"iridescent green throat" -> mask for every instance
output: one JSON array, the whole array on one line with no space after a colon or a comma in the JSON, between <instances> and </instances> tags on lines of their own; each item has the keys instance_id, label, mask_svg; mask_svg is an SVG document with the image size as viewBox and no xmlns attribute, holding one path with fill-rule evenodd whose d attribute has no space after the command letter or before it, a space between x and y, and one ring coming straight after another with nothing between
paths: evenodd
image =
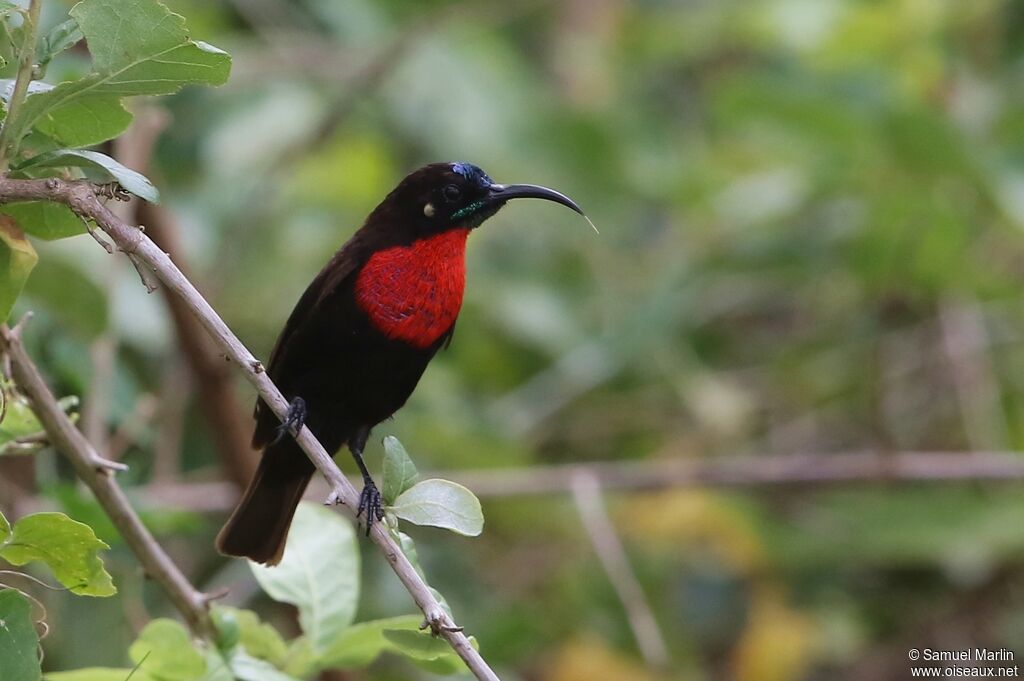
<instances>
[{"instance_id":1,"label":"iridescent green throat","mask_svg":"<svg viewBox=\"0 0 1024 681\"><path fill-rule=\"evenodd\" d=\"M463 218L471 215L486 205L485 201L481 200L472 203L457 211L452 214L451 219L453 221L457 221Z\"/></svg>"}]
</instances>

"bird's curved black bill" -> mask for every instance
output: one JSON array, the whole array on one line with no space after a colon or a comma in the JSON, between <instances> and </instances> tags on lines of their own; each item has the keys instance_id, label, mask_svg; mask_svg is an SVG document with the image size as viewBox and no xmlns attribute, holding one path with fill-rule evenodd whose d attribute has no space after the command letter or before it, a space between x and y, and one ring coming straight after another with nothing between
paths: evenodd
<instances>
[{"instance_id":1,"label":"bird's curved black bill","mask_svg":"<svg viewBox=\"0 0 1024 681\"><path fill-rule=\"evenodd\" d=\"M558 203L571 209L580 214L585 216L584 212L573 200L561 193L543 186L527 184L513 184L509 185L491 184L489 188L489 199L495 202L503 202L517 198L533 198L546 200Z\"/></svg>"}]
</instances>

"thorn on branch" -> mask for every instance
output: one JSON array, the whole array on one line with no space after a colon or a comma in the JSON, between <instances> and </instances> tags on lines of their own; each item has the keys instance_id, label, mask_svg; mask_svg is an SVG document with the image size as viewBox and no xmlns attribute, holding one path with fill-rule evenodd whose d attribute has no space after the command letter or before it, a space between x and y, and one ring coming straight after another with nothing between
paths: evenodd
<instances>
[{"instance_id":1,"label":"thorn on branch","mask_svg":"<svg viewBox=\"0 0 1024 681\"><path fill-rule=\"evenodd\" d=\"M28 322L33 318L34 314L32 311L26 311L24 314L12 328L11 326L9 333L11 338L20 339L24 329Z\"/></svg>"},{"instance_id":2,"label":"thorn on branch","mask_svg":"<svg viewBox=\"0 0 1024 681\"><path fill-rule=\"evenodd\" d=\"M123 463L112 461L104 458L98 455L94 455L91 462L97 471L101 473L111 474L115 472L124 472L129 470L129 466Z\"/></svg>"},{"instance_id":3,"label":"thorn on branch","mask_svg":"<svg viewBox=\"0 0 1024 681\"><path fill-rule=\"evenodd\" d=\"M89 235L109 254L114 254L114 249L112 245L99 236L98 231L94 227L87 223L86 224L86 228Z\"/></svg>"},{"instance_id":4,"label":"thorn on branch","mask_svg":"<svg viewBox=\"0 0 1024 681\"><path fill-rule=\"evenodd\" d=\"M229 595L231 589L227 587L222 587L220 588L208 593L202 593L200 597L203 603L207 604L213 601L222 599Z\"/></svg>"},{"instance_id":5,"label":"thorn on branch","mask_svg":"<svg viewBox=\"0 0 1024 681\"><path fill-rule=\"evenodd\" d=\"M144 265L144 264L135 254L126 252L130 261L136 270L142 283L146 289L148 293L154 293L159 287L154 278L153 272Z\"/></svg>"}]
</instances>

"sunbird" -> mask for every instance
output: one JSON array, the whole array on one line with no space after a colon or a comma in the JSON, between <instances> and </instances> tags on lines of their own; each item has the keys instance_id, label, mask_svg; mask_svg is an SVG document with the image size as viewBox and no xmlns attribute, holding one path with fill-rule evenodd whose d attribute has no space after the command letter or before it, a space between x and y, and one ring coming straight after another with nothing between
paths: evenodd
<instances>
[{"instance_id":1,"label":"sunbird","mask_svg":"<svg viewBox=\"0 0 1024 681\"><path fill-rule=\"evenodd\" d=\"M303 293L289 317L270 356L267 371L290 405L282 423L261 399L256 402L253 447L262 450L261 461L240 502L216 538L216 547L223 553L274 566L281 560L291 520L315 469L291 435L306 425L330 454L347 444L364 480L356 517L364 517L367 535L374 521L383 519L381 496L361 456L372 428L403 407L434 355L451 341L463 299L465 279L465 249L468 235L512 199L533 198L553 201L584 215L579 205L561 193L539 185L494 183L482 169L467 162L431 163L411 173L369 214L362 227L338 250Z\"/></svg>"}]
</instances>

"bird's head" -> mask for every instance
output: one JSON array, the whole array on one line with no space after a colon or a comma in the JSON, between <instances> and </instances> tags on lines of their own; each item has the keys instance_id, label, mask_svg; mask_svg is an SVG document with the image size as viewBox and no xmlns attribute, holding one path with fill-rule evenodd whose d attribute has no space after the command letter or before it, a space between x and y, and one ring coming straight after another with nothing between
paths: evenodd
<instances>
[{"instance_id":1,"label":"bird's head","mask_svg":"<svg viewBox=\"0 0 1024 681\"><path fill-rule=\"evenodd\" d=\"M453 229L474 229L496 213L510 200L518 198L534 198L552 201L568 207L582 215L583 211L575 202L557 191L537 185L519 184L504 185L496 183L479 167L465 162L429 164L409 174L371 215L371 222L384 221L401 224L411 232L408 237L421 238Z\"/></svg>"}]
</instances>

